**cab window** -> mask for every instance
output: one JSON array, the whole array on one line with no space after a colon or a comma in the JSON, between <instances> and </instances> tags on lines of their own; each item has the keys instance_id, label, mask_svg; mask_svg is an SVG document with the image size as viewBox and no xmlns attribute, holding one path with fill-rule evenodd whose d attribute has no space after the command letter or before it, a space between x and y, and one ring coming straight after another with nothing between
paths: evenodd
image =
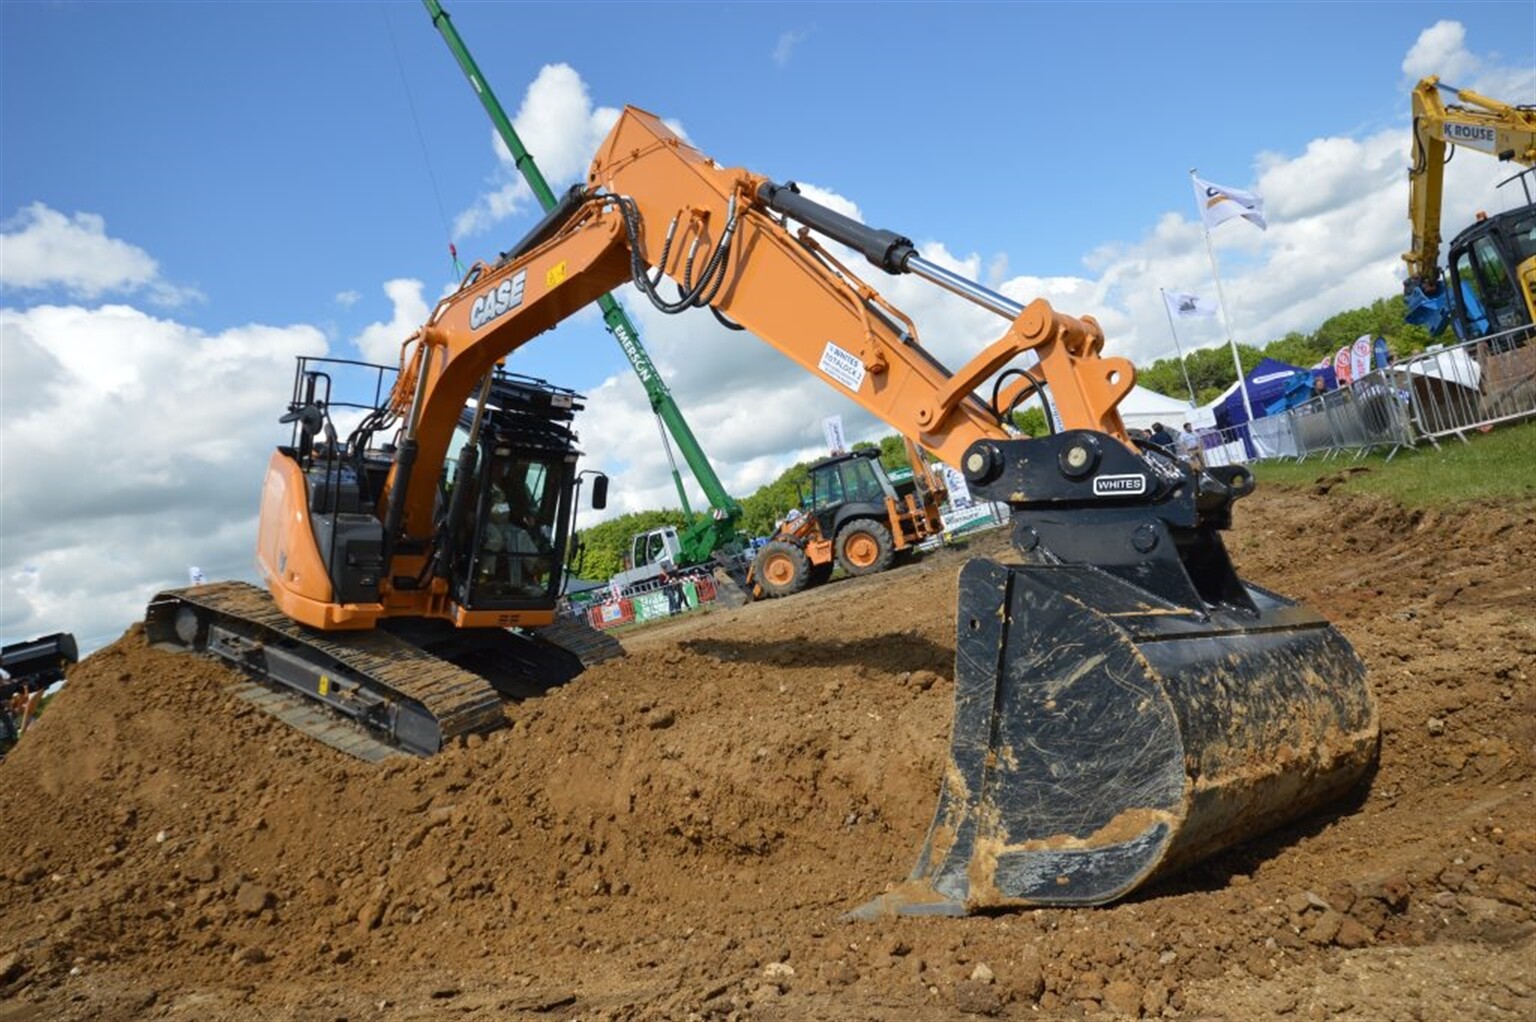
<instances>
[{"instance_id":1,"label":"cab window","mask_svg":"<svg viewBox=\"0 0 1536 1022\"><path fill-rule=\"evenodd\" d=\"M1509 278L1504 261L1491 237L1485 236L1476 239L1471 247L1478 275L1484 291L1485 305L1492 307L1502 307L1514 297L1513 285Z\"/></svg>"},{"instance_id":2,"label":"cab window","mask_svg":"<svg viewBox=\"0 0 1536 1022\"><path fill-rule=\"evenodd\" d=\"M865 502L882 503L886 496L877 477L872 461L866 457L845 463L842 467L843 482L847 499L852 502Z\"/></svg>"},{"instance_id":3,"label":"cab window","mask_svg":"<svg viewBox=\"0 0 1536 1022\"><path fill-rule=\"evenodd\" d=\"M813 508L818 510L830 507L844 502L843 481L836 467L816 473L814 477Z\"/></svg>"},{"instance_id":4,"label":"cab window","mask_svg":"<svg viewBox=\"0 0 1536 1022\"><path fill-rule=\"evenodd\" d=\"M1472 254L1464 249L1456 255L1453 273L1461 304L1464 310L1471 337L1480 337L1488 332L1488 322L1485 310L1487 306L1484 290L1474 268Z\"/></svg>"},{"instance_id":5,"label":"cab window","mask_svg":"<svg viewBox=\"0 0 1536 1022\"><path fill-rule=\"evenodd\" d=\"M1515 220L1508 233L1509 244L1513 251L1513 260L1517 265L1536 257L1536 212Z\"/></svg>"}]
</instances>

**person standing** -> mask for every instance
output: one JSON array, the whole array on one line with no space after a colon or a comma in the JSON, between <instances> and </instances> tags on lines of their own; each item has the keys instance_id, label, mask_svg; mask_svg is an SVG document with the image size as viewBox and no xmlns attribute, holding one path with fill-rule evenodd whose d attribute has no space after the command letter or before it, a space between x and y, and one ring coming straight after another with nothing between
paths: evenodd
<instances>
[{"instance_id":1,"label":"person standing","mask_svg":"<svg viewBox=\"0 0 1536 1022\"><path fill-rule=\"evenodd\" d=\"M1179 445L1186 461L1193 467L1198 470L1203 468L1202 450L1199 436L1193 430L1191 423L1185 422L1178 438Z\"/></svg>"},{"instance_id":2,"label":"person standing","mask_svg":"<svg viewBox=\"0 0 1536 1022\"><path fill-rule=\"evenodd\" d=\"M685 603L680 582L664 569L659 577L667 600L669 616L674 615L685 609Z\"/></svg>"}]
</instances>

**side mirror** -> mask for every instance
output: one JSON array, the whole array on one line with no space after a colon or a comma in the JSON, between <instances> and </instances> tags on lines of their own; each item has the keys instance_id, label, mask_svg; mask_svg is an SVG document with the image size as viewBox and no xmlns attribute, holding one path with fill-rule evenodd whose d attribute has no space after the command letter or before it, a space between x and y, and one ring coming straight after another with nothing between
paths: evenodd
<instances>
[{"instance_id":1,"label":"side mirror","mask_svg":"<svg viewBox=\"0 0 1536 1022\"><path fill-rule=\"evenodd\" d=\"M609 479L605 474L597 474L593 480L591 494L591 507L597 511L606 508Z\"/></svg>"},{"instance_id":2,"label":"side mirror","mask_svg":"<svg viewBox=\"0 0 1536 1022\"><path fill-rule=\"evenodd\" d=\"M288 424L298 422L302 431L311 437L319 433L326 421L324 414L320 408L313 403L299 405L291 405L289 411L278 420L280 424Z\"/></svg>"}]
</instances>

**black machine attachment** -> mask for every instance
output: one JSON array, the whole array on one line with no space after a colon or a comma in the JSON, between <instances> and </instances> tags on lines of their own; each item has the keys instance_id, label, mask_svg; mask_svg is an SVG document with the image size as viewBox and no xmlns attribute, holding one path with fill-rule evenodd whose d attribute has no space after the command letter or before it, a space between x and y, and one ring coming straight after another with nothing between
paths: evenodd
<instances>
[{"instance_id":1,"label":"black machine attachment","mask_svg":"<svg viewBox=\"0 0 1536 1022\"><path fill-rule=\"evenodd\" d=\"M1238 579L1216 530L1229 525L1232 502L1253 490L1245 466L1196 470L1155 447L1135 452L1107 435L1078 430L1039 439L976 443L962 465L973 495L1013 506L1013 544L1023 563L973 560L961 572L957 618L956 706L951 753L936 814L910 881L853 914L957 914L999 906L1092 905L1113 901L1155 878L1312 811L1355 787L1376 762L1380 728L1363 665L1345 639L1326 620L1287 599Z\"/></svg>"}]
</instances>

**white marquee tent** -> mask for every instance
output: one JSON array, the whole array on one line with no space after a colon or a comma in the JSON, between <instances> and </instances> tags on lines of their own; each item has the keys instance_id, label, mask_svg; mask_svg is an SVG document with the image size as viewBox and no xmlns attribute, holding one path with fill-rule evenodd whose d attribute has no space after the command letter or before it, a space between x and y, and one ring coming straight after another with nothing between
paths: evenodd
<instances>
[{"instance_id":1,"label":"white marquee tent","mask_svg":"<svg viewBox=\"0 0 1536 1022\"><path fill-rule=\"evenodd\" d=\"M1160 423L1174 429L1181 429L1184 422L1190 422L1196 429L1214 426L1214 418L1210 408L1195 408L1187 402L1165 396L1137 385L1121 401L1118 410L1126 428L1150 431L1153 423ZM1039 399L1032 397L1026 400L1021 407L1039 407Z\"/></svg>"},{"instance_id":2,"label":"white marquee tent","mask_svg":"<svg viewBox=\"0 0 1536 1022\"><path fill-rule=\"evenodd\" d=\"M1154 423L1160 423L1175 430L1181 429L1186 421L1198 427L1202 424L1209 424L1210 417L1207 412L1205 423L1197 421L1197 411L1189 403L1154 392L1138 385L1131 390L1122 401L1119 407L1120 416L1128 429L1150 430Z\"/></svg>"}]
</instances>

